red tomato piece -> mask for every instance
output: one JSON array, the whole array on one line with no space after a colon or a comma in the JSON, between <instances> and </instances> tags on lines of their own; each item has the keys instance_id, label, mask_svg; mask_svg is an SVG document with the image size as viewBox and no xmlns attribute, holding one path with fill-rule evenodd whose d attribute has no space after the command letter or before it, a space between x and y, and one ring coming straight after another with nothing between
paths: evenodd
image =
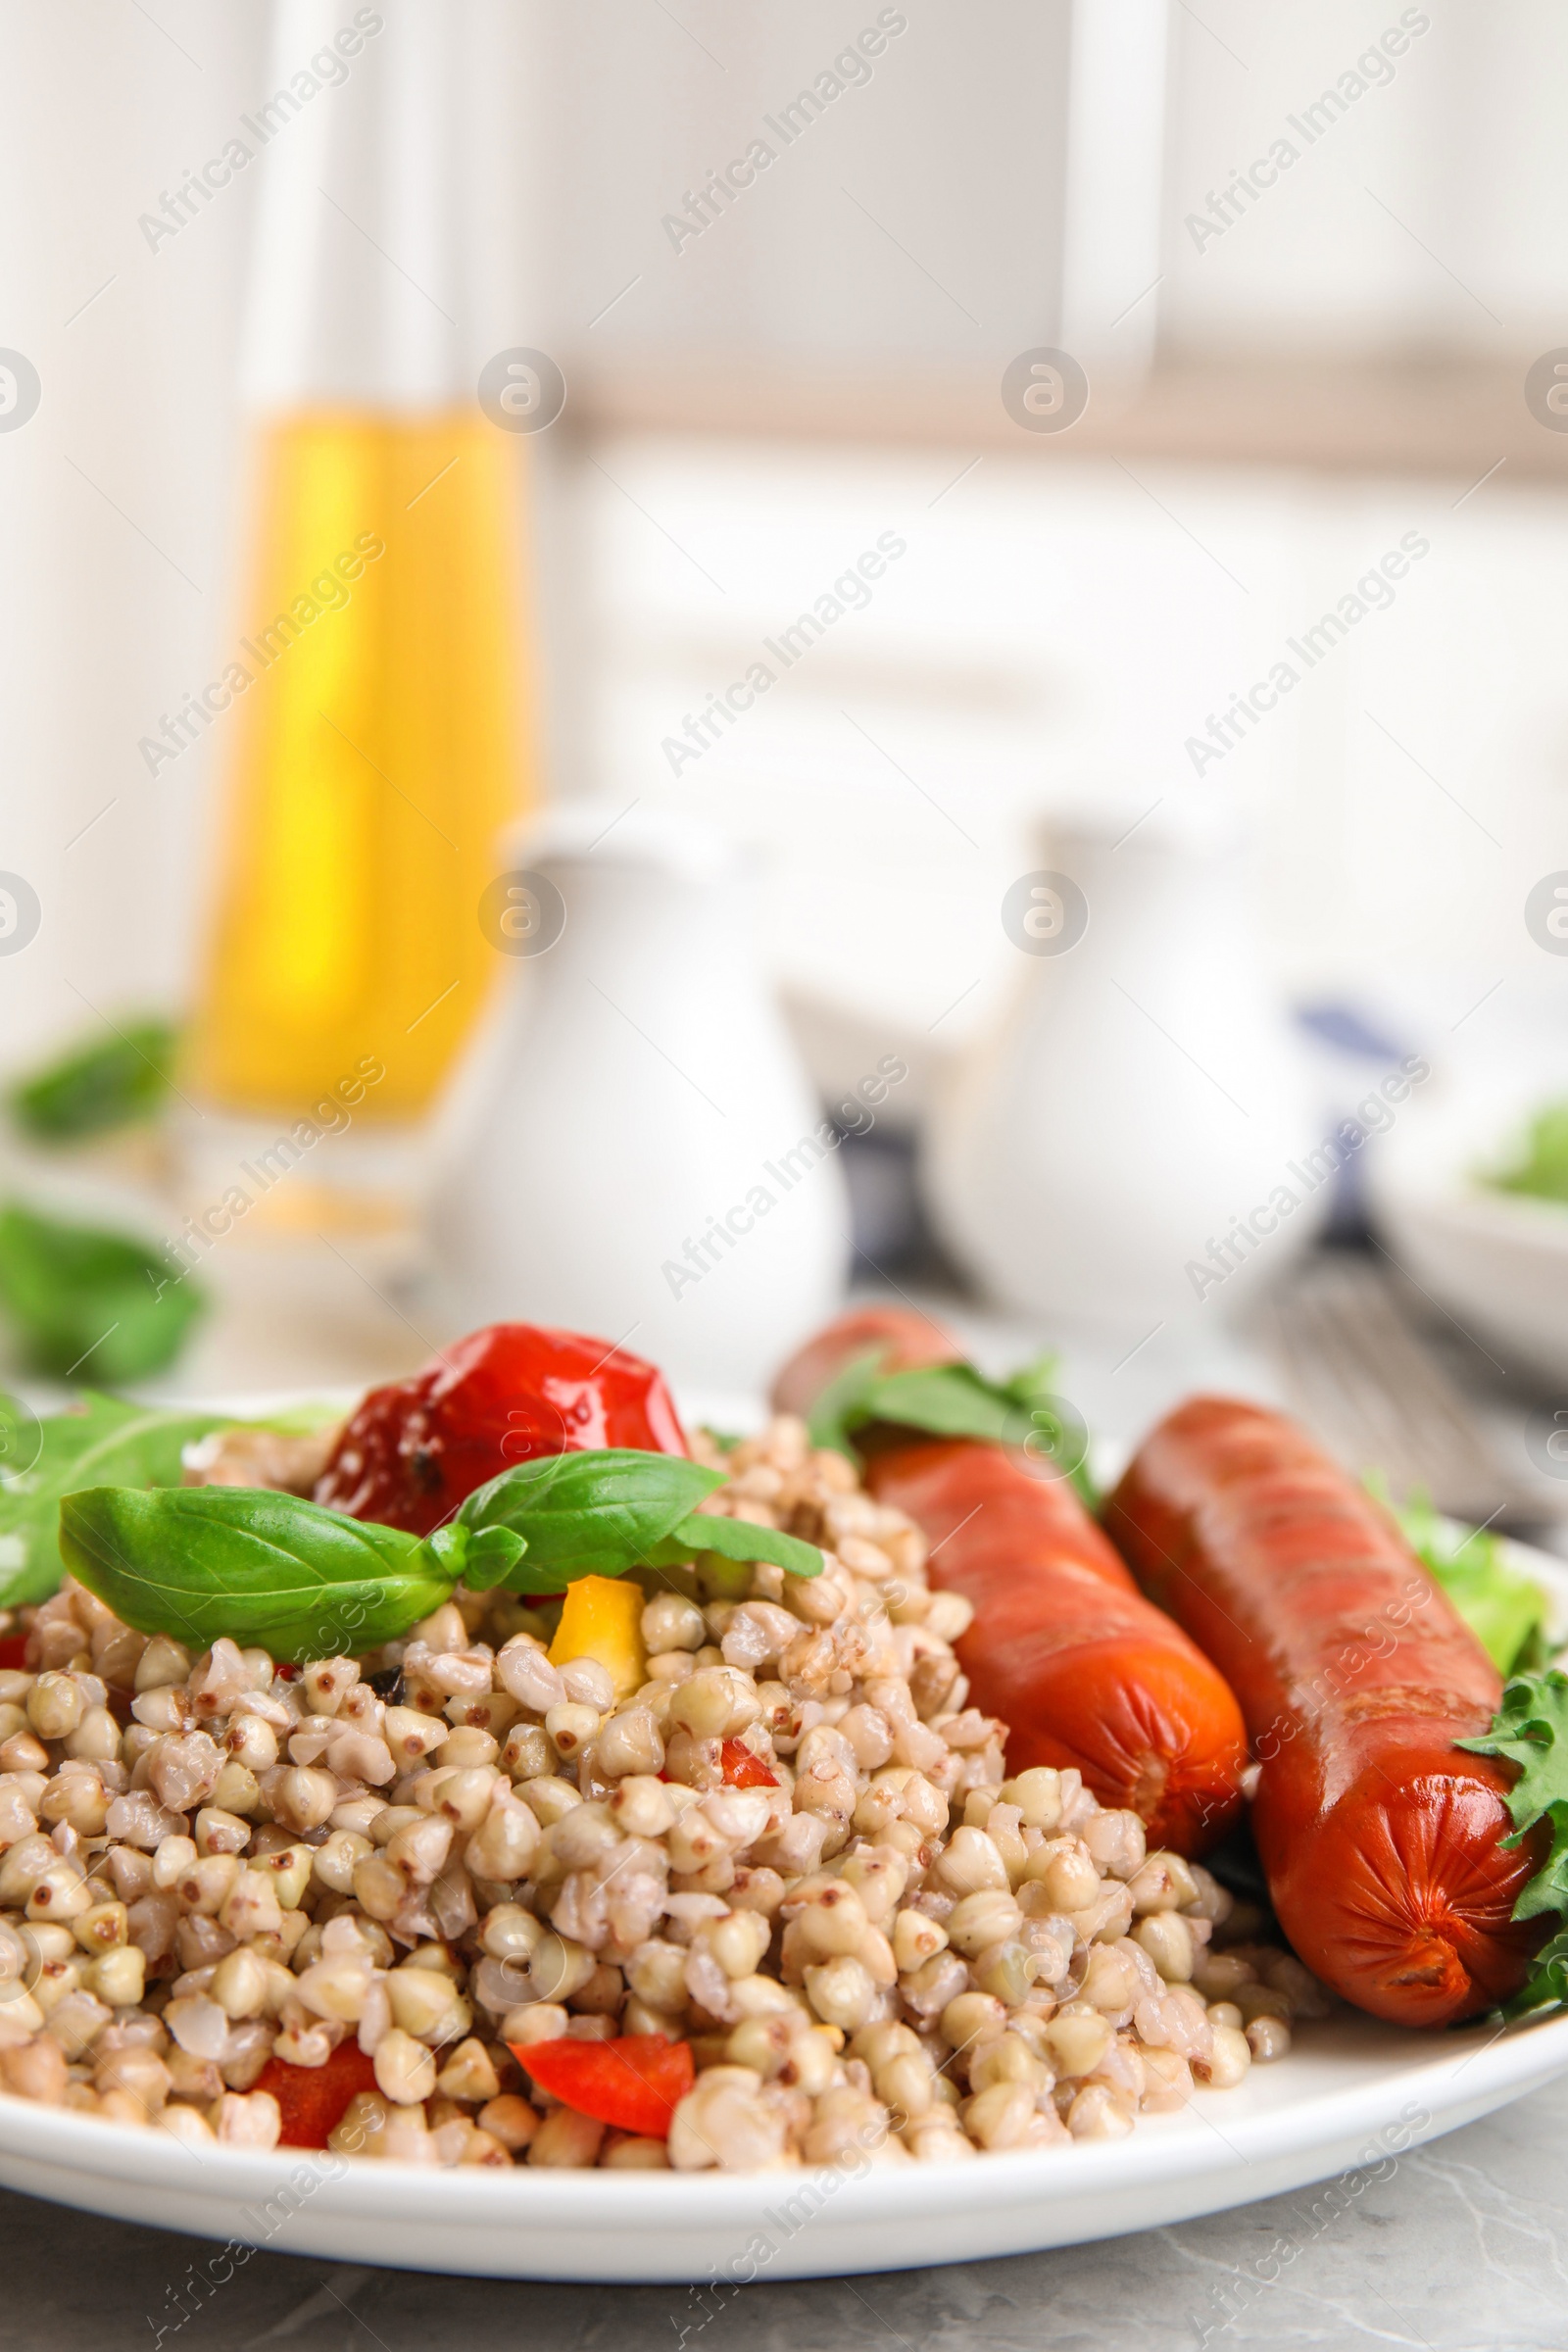
<instances>
[{"instance_id":1,"label":"red tomato piece","mask_svg":"<svg viewBox=\"0 0 1568 2352\"><path fill-rule=\"evenodd\" d=\"M305 2068L274 2057L270 2059L252 2088L270 2093L277 2100L282 2118L280 2145L323 2149L354 2096L376 2088L372 2059L351 2038L339 2043L321 2068Z\"/></svg>"},{"instance_id":2,"label":"red tomato piece","mask_svg":"<svg viewBox=\"0 0 1568 2352\"><path fill-rule=\"evenodd\" d=\"M674 2107L693 2085L695 2070L691 2044L655 2034L622 2036L609 2041L586 2041L568 2036L513 2046L514 2055L535 2082L564 2104L605 2124L641 2136L667 2137Z\"/></svg>"},{"instance_id":3,"label":"red tomato piece","mask_svg":"<svg viewBox=\"0 0 1568 2352\"><path fill-rule=\"evenodd\" d=\"M685 1455L689 1449L672 1400L658 1369L603 1340L522 1324L500 1324L472 1333L412 1378L369 1392L345 1426L314 1494L318 1504L424 1536L440 1525L470 1492L519 1462L572 1450L618 1447Z\"/></svg>"},{"instance_id":4,"label":"red tomato piece","mask_svg":"<svg viewBox=\"0 0 1568 2352\"><path fill-rule=\"evenodd\" d=\"M740 1739L730 1738L722 1740L720 1748L720 1761L723 1780L728 1786L736 1788L778 1787L777 1779Z\"/></svg>"},{"instance_id":5,"label":"red tomato piece","mask_svg":"<svg viewBox=\"0 0 1568 2352\"><path fill-rule=\"evenodd\" d=\"M24 1633L0 1638L0 1670L21 1669L24 1667L27 1637Z\"/></svg>"}]
</instances>

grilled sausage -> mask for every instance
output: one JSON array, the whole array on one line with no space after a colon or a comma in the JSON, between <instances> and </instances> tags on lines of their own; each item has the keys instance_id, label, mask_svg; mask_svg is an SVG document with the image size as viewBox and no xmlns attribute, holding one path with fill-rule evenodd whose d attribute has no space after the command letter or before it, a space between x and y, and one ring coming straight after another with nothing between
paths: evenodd
<instances>
[{"instance_id":1,"label":"grilled sausage","mask_svg":"<svg viewBox=\"0 0 1568 2352\"><path fill-rule=\"evenodd\" d=\"M1288 1419L1246 1402L1200 1396L1173 1412L1144 1443L1106 1507L1105 1525L1149 1592L1181 1622L1238 1693L1260 1773L1251 1819L1279 1921L1304 1962L1340 1993L1376 2016L1411 2026L1439 2026L1479 2012L1517 1989L1541 1928L1511 1923L1514 1900L1537 1864L1533 1844L1505 1852L1509 1768L1456 1749L1454 1740L1484 1731L1497 1708L1501 1682L1487 1656L1388 1516Z\"/></svg>"},{"instance_id":2,"label":"grilled sausage","mask_svg":"<svg viewBox=\"0 0 1568 2352\"><path fill-rule=\"evenodd\" d=\"M1126 1568L1065 1481L1016 1448L965 1439L931 1440L906 1429L873 1428L858 1435L868 1454L867 1483L878 1498L908 1513L931 1543L930 1583L970 1599L976 1618L956 1647L975 1704L1009 1723L1008 1767L1076 1766L1102 1803L1134 1808L1145 1820L1152 1843L1195 1854L1221 1836L1239 1811L1246 1747L1240 1712L1221 1677L1172 1620L1141 1596ZM879 1309L848 1314L806 1346L781 1374L774 1393L779 1409L807 1412L827 1382L857 1356L881 1346L888 1372L956 1359L949 1337L908 1310Z\"/></svg>"}]
</instances>

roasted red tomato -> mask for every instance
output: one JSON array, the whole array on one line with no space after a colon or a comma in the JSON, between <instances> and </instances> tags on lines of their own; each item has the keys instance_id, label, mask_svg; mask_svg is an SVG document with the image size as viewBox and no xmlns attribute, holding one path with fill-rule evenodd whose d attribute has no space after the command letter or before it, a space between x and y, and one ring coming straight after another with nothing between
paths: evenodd
<instances>
[{"instance_id":1,"label":"roasted red tomato","mask_svg":"<svg viewBox=\"0 0 1568 2352\"><path fill-rule=\"evenodd\" d=\"M685 1455L689 1448L663 1379L652 1365L599 1339L522 1324L497 1324L467 1336L412 1378L369 1392L346 1424L314 1494L317 1502L361 1518L427 1535L475 1488L520 1462L565 1451L613 1446Z\"/></svg>"},{"instance_id":2,"label":"roasted red tomato","mask_svg":"<svg viewBox=\"0 0 1568 2352\"><path fill-rule=\"evenodd\" d=\"M607 2041L589 2041L566 2036L512 2046L515 2057L534 2082L566 2106L606 2124L640 2136L667 2137L674 2107L693 2085L695 2071L691 2044L653 2034L622 2036Z\"/></svg>"},{"instance_id":3,"label":"roasted red tomato","mask_svg":"<svg viewBox=\"0 0 1568 2352\"><path fill-rule=\"evenodd\" d=\"M269 2060L252 2088L269 2092L277 2100L282 2120L280 2145L323 2149L355 2095L376 2089L373 2062L351 2037L337 2045L321 2068L299 2066L274 2057Z\"/></svg>"}]
</instances>

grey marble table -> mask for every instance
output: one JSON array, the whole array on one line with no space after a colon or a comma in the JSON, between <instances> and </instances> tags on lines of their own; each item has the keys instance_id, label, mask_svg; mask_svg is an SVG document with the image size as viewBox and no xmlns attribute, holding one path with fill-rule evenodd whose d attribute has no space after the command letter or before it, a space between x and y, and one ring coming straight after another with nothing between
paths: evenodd
<instances>
[{"instance_id":1,"label":"grey marble table","mask_svg":"<svg viewBox=\"0 0 1568 2352\"><path fill-rule=\"evenodd\" d=\"M705 2325L683 2288L548 2285L448 2278L260 2253L176 2331L170 2293L208 2250L201 2242L0 2194L0 2348L22 2352L150 2352L164 2324L163 2352L241 2352L273 2344L289 2352L462 2352L519 2344L543 2352L1250 2352L1250 2347L1396 2347L1424 2352L1555 2352L1568 2345L1568 2082L1399 2159L1394 2172L1328 2216L1306 2191L1172 2229L1049 2254L918 2272L746 2288Z\"/></svg>"}]
</instances>

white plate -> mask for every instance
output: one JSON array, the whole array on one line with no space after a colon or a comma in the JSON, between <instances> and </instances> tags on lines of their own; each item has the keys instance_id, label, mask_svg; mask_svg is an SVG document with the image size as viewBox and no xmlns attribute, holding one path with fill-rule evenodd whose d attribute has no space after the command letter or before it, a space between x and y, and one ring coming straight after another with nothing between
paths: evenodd
<instances>
[{"instance_id":1,"label":"white plate","mask_svg":"<svg viewBox=\"0 0 1568 2352\"><path fill-rule=\"evenodd\" d=\"M1128 2139L954 2164L741 2176L424 2169L290 2152L189 2151L167 2135L0 2097L0 2183L84 2210L293 2254L468 2275L600 2281L751 2281L925 2267L1077 2243L1228 2209L1386 2160L1568 2072L1568 2017L1496 2034L1412 2034L1355 2018L1304 2030L1292 2057L1252 2073L1238 2090L1201 2092L1182 2115L1142 2120Z\"/></svg>"},{"instance_id":2,"label":"white plate","mask_svg":"<svg viewBox=\"0 0 1568 2352\"><path fill-rule=\"evenodd\" d=\"M189 2150L162 2132L137 2130L0 2096L0 2184L82 2210L184 2231L236 2246L435 2272L586 2281L685 2281L708 2290L691 2323L713 2316L712 2284L840 2275L961 2262L1094 2240L1235 2208L1394 2157L1568 2074L1568 2014L1510 2028L1412 2034L1344 2010L1326 2024L1300 2027L1289 2058L1252 2072L1237 2090L1200 2092L1181 2115L1142 2119L1128 2139L939 2165L783 2172L755 2176L438 2170L288 2151ZM1568 1633L1568 1565L1525 1545L1508 1544L1509 1561L1537 1578L1553 1598L1553 1635ZM222 2251L210 2258L215 2281L237 2257Z\"/></svg>"}]
</instances>

